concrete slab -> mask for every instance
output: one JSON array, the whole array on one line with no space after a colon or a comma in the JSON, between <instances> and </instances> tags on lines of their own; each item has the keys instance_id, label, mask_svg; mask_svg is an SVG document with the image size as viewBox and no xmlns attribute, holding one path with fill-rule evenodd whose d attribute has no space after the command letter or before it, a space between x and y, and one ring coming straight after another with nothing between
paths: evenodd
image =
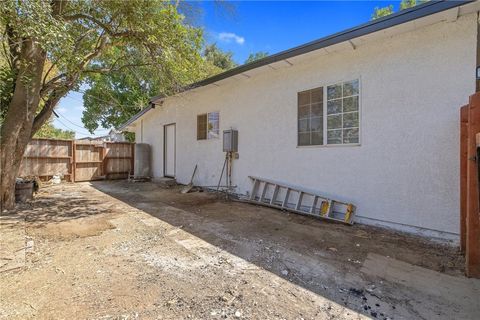
<instances>
[{"instance_id":1,"label":"concrete slab","mask_svg":"<svg viewBox=\"0 0 480 320\"><path fill-rule=\"evenodd\" d=\"M406 287L410 290L414 290L424 295L431 296L444 301L459 312L457 319L475 319L480 313L480 304L478 303L480 298L480 280L453 276L416 266L409 263L398 260L373 253L369 253L360 271L371 276L379 277L383 279Z\"/></svg>"}]
</instances>

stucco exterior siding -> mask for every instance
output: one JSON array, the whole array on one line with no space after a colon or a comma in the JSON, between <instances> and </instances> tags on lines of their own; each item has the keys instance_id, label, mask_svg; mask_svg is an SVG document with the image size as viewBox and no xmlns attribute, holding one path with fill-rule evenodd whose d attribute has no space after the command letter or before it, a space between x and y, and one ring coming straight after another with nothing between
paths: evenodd
<instances>
[{"instance_id":1,"label":"stucco exterior siding","mask_svg":"<svg viewBox=\"0 0 480 320\"><path fill-rule=\"evenodd\" d=\"M222 81L218 87L212 85L169 98L141 118L135 127L137 141L152 144L153 177L163 177L163 125L176 122L176 178L179 183L189 183L194 166L199 164L195 183L201 185L213 185L218 182L225 155L222 151L222 139L196 141L196 122L198 114L220 111L220 131L231 128L239 130L239 159L234 160L232 182L237 186L236 193L246 194L251 188L250 174L306 187L336 199L355 203L360 221L368 223L383 223L399 229L411 227L442 232L448 237L456 237L459 231L459 107L468 102L468 96L475 91L477 24L476 14L470 14L452 22L443 22L378 41L369 42L356 48L326 54L314 53L292 60L293 66L261 72L249 78ZM325 146L297 147L297 92L352 79L360 79L360 144L356 146Z\"/></svg>"}]
</instances>

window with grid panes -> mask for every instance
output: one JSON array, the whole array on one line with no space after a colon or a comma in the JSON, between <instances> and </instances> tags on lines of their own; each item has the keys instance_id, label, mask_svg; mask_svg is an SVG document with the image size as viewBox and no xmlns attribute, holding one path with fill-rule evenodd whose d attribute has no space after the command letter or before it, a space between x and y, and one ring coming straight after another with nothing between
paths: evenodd
<instances>
[{"instance_id":1,"label":"window with grid panes","mask_svg":"<svg viewBox=\"0 0 480 320\"><path fill-rule=\"evenodd\" d=\"M315 145L323 145L323 87L318 88L298 93L298 146Z\"/></svg>"},{"instance_id":2,"label":"window with grid panes","mask_svg":"<svg viewBox=\"0 0 480 320\"><path fill-rule=\"evenodd\" d=\"M359 80L354 80L327 86L327 106L326 111L327 115L326 142L328 144L354 144L359 143Z\"/></svg>"}]
</instances>

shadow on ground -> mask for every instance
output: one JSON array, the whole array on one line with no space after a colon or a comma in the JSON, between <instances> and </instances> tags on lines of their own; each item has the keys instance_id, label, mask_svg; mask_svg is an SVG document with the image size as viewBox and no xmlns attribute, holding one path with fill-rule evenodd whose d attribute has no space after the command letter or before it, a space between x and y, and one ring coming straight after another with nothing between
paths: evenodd
<instances>
[{"instance_id":1,"label":"shadow on ground","mask_svg":"<svg viewBox=\"0 0 480 320\"><path fill-rule=\"evenodd\" d=\"M131 183L123 181L114 182L91 182L94 188L150 215L179 228L211 244L277 275L295 284L347 307L375 318L388 319L387 315L398 314L401 307L405 310L404 314L420 318L426 317L418 312L419 308L425 308L440 315L443 311L435 310L435 306L443 303L441 299L425 297L421 298L408 287L384 281L374 276L362 273L361 268L368 254L375 254L400 260L411 264L454 276L463 277L463 259L456 248L436 243L429 242L424 239L373 227L359 225L349 226L321 221L273 209L225 200L216 194L206 193L179 194L180 188L164 189L152 183ZM414 304L409 299L418 299Z\"/></svg>"}]
</instances>

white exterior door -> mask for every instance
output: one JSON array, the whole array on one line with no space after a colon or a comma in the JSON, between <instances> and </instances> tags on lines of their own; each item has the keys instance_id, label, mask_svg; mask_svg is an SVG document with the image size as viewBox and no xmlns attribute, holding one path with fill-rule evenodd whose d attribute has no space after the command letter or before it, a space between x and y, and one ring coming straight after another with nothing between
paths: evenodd
<instances>
[{"instance_id":1,"label":"white exterior door","mask_svg":"<svg viewBox=\"0 0 480 320\"><path fill-rule=\"evenodd\" d=\"M175 151L176 147L175 145L176 141L175 137L176 133L176 125L174 124L164 125L164 176L171 177L175 177Z\"/></svg>"}]
</instances>

